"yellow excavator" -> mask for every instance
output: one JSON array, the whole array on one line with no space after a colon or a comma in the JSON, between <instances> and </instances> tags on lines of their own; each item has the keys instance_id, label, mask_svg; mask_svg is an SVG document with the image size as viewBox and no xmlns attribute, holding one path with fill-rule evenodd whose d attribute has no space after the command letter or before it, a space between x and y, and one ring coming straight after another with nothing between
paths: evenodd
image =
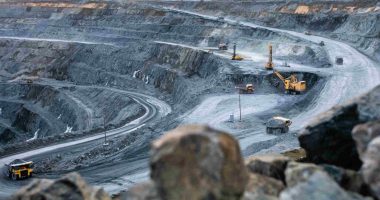
<instances>
[{"instance_id":1,"label":"yellow excavator","mask_svg":"<svg viewBox=\"0 0 380 200\"><path fill-rule=\"evenodd\" d=\"M298 81L297 77L293 74L289 77L288 78L284 78L278 71L274 70L274 73L284 84L285 93L289 94L299 94L304 91L306 90L306 82L304 81Z\"/></svg>"},{"instance_id":2,"label":"yellow excavator","mask_svg":"<svg viewBox=\"0 0 380 200\"><path fill-rule=\"evenodd\" d=\"M274 66L272 58L272 46L270 43L269 48L269 59L265 66L266 69L268 70L272 70Z\"/></svg>"},{"instance_id":3,"label":"yellow excavator","mask_svg":"<svg viewBox=\"0 0 380 200\"><path fill-rule=\"evenodd\" d=\"M236 60L239 61L243 60L243 57L240 56L236 54L236 43L234 43L233 49L233 53L232 60Z\"/></svg>"}]
</instances>

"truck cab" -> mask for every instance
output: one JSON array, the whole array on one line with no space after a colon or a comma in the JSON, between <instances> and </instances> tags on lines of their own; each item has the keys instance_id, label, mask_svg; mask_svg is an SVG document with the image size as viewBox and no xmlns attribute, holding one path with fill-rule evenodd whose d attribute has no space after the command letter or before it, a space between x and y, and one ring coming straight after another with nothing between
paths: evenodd
<instances>
[{"instance_id":1,"label":"truck cab","mask_svg":"<svg viewBox=\"0 0 380 200\"><path fill-rule=\"evenodd\" d=\"M33 173L33 165L34 165L32 161L25 161L20 159L16 159L10 163L5 165L7 169L7 175L10 179L14 180L25 179L31 177Z\"/></svg>"}]
</instances>

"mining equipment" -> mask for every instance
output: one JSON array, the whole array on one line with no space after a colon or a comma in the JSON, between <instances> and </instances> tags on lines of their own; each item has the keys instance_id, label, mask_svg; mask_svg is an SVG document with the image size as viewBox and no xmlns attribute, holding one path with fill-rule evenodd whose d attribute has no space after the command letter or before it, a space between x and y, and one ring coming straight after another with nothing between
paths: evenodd
<instances>
[{"instance_id":1,"label":"mining equipment","mask_svg":"<svg viewBox=\"0 0 380 200\"><path fill-rule=\"evenodd\" d=\"M216 20L223 21L224 19L224 17L220 16L216 18L218 19Z\"/></svg>"},{"instance_id":2,"label":"mining equipment","mask_svg":"<svg viewBox=\"0 0 380 200\"><path fill-rule=\"evenodd\" d=\"M289 131L289 127L292 123L293 122L289 119L283 117L275 116L277 117L273 117L270 119L265 123L266 127L266 132L269 134L277 134L286 133Z\"/></svg>"},{"instance_id":3,"label":"mining equipment","mask_svg":"<svg viewBox=\"0 0 380 200\"><path fill-rule=\"evenodd\" d=\"M244 59L240 56L236 54L236 43L234 43L233 49L233 53L232 60L235 60L240 61Z\"/></svg>"},{"instance_id":4,"label":"mining equipment","mask_svg":"<svg viewBox=\"0 0 380 200\"><path fill-rule=\"evenodd\" d=\"M310 31L305 31L304 34L307 35L312 35Z\"/></svg>"},{"instance_id":5,"label":"mining equipment","mask_svg":"<svg viewBox=\"0 0 380 200\"><path fill-rule=\"evenodd\" d=\"M254 88L253 84L248 84L244 85L239 85L234 88L238 89L240 94L252 94L254 92Z\"/></svg>"},{"instance_id":6,"label":"mining equipment","mask_svg":"<svg viewBox=\"0 0 380 200\"><path fill-rule=\"evenodd\" d=\"M17 159L6 165L5 164L7 172L6 174L10 179L15 180L23 179L31 177L33 173L33 162L31 161L26 161L21 159Z\"/></svg>"},{"instance_id":7,"label":"mining equipment","mask_svg":"<svg viewBox=\"0 0 380 200\"><path fill-rule=\"evenodd\" d=\"M306 90L306 82L304 81L298 81L297 77L293 74L289 77L288 78L284 78L279 72L275 70L274 73L283 83L284 85L285 93L289 94L299 94L304 91Z\"/></svg>"},{"instance_id":8,"label":"mining equipment","mask_svg":"<svg viewBox=\"0 0 380 200\"><path fill-rule=\"evenodd\" d=\"M343 65L343 58L341 57L336 57L336 64L341 65Z\"/></svg>"},{"instance_id":9,"label":"mining equipment","mask_svg":"<svg viewBox=\"0 0 380 200\"><path fill-rule=\"evenodd\" d=\"M272 70L274 66L272 58L272 46L270 43L269 48L269 59L265 66L266 69L268 70Z\"/></svg>"},{"instance_id":10,"label":"mining equipment","mask_svg":"<svg viewBox=\"0 0 380 200\"><path fill-rule=\"evenodd\" d=\"M321 46L325 46L325 45L324 41L322 41L318 44Z\"/></svg>"},{"instance_id":11,"label":"mining equipment","mask_svg":"<svg viewBox=\"0 0 380 200\"><path fill-rule=\"evenodd\" d=\"M228 50L228 43L220 43L218 47L219 50Z\"/></svg>"}]
</instances>

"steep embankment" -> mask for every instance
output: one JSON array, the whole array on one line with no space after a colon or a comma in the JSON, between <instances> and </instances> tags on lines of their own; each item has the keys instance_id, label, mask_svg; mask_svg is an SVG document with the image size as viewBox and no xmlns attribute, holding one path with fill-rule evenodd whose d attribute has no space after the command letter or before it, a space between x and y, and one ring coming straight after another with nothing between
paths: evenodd
<instances>
[{"instance_id":1,"label":"steep embankment","mask_svg":"<svg viewBox=\"0 0 380 200\"><path fill-rule=\"evenodd\" d=\"M278 28L300 31L310 31L348 42L374 58L380 61L380 31L378 25L380 21L380 4L374 0L368 0L366 1L312 1L308 2L300 1L292 1L258 2L254 1L250 2L238 2L226 1L216 3L212 1L194 2L190 2L168 1L161 4L165 6L174 6L183 9L191 9L200 12L223 16L225 15L239 19L249 20L255 23Z\"/></svg>"}]
</instances>

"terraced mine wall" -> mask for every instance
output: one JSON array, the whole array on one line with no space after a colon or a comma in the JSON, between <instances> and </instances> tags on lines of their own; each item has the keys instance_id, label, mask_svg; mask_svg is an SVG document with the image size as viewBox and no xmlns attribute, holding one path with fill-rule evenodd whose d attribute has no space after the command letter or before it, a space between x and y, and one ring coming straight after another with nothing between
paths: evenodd
<instances>
[{"instance_id":1,"label":"terraced mine wall","mask_svg":"<svg viewBox=\"0 0 380 200\"><path fill-rule=\"evenodd\" d=\"M216 3L211 1L195 2L187 2L173 1L161 2L160 4L164 6L174 6L185 9L192 9L200 12L214 14L222 16L226 15L254 22L255 23L273 27L303 31L309 31L348 42L375 59L380 60L380 30L378 25L380 22L380 4L375 0L357 1L348 1L270 1L266 2L260 1L243 2L229 1L220 2ZM213 11L218 9L218 14Z\"/></svg>"}]
</instances>

